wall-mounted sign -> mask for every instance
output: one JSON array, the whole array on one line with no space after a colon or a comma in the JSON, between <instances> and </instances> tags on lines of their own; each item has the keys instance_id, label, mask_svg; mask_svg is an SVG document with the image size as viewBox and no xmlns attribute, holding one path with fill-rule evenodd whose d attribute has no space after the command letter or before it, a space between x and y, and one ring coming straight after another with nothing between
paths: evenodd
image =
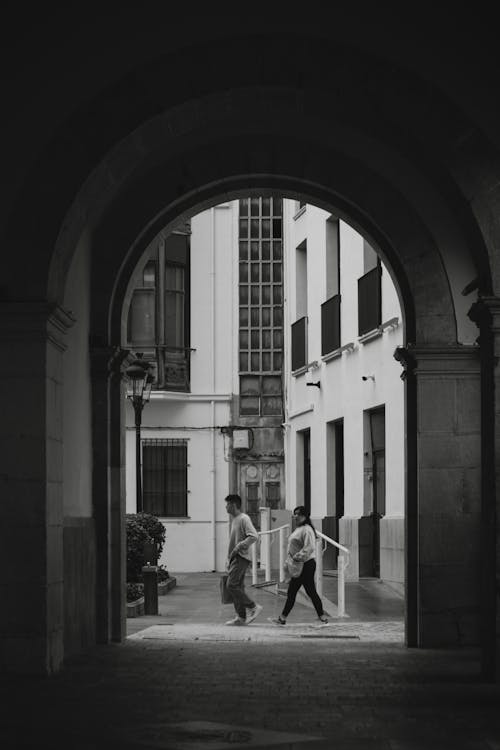
<instances>
[{"instance_id":1,"label":"wall-mounted sign","mask_svg":"<svg viewBox=\"0 0 500 750\"><path fill-rule=\"evenodd\" d=\"M233 440L233 449L250 449L250 431L247 429L235 429L232 434Z\"/></svg>"}]
</instances>

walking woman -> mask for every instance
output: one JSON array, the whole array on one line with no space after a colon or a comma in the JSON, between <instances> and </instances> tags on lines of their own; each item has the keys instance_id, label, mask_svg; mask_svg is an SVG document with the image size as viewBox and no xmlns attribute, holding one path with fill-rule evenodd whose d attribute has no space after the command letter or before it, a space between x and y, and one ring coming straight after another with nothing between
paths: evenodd
<instances>
[{"instance_id":1,"label":"walking woman","mask_svg":"<svg viewBox=\"0 0 500 750\"><path fill-rule=\"evenodd\" d=\"M287 558L289 562L289 573L294 576L294 568L299 568L303 564L302 570L297 577L292 577L289 583L286 602L281 615L272 621L280 625L286 625L286 619L294 605L298 591L302 585L313 604L319 619L324 624L329 623L323 611L322 602L316 590L314 578L316 567L316 534L308 513L304 506L297 506L293 512L297 522L297 526L290 536L288 542Z\"/></svg>"}]
</instances>

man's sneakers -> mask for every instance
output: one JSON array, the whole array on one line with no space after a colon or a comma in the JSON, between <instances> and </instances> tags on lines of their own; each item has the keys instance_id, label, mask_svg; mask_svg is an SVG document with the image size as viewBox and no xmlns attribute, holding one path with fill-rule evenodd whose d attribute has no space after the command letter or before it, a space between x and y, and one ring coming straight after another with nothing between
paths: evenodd
<instances>
[{"instance_id":1,"label":"man's sneakers","mask_svg":"<svg viewBox=\"0 0 500 750\"><path fill-rule=\"evenodd\" d=\"M254 608L247 610L247 614L246 619L241 617L237 616L230 620L225 623L226 625L231 626L241 626L246 625L253 621L259 615L263 608L262 605L256 604Z\"/></svg>"},{"instance_id":2,"label":"man's sneakers","mask_svg":"<svg viewBox=\"0 0 500 750\"><path fill-rule=\"evenodd\" d=\"M255 607L247 611L246 622L246 624L248 624L255 620L261 612L263 608L263 606L255 603Z\"/></svg>"},{"instance_id":3,"label":"man's sneakers","mask_svg":"<svg viewBox=\"0 0 500 750\"><path fill-rule=\"evenodd\" d=\"M237 616L232 619L226 622L225 624L229 626L243 626L247 624L247 621L243 618Z\"/></svg>"}]
</instances>

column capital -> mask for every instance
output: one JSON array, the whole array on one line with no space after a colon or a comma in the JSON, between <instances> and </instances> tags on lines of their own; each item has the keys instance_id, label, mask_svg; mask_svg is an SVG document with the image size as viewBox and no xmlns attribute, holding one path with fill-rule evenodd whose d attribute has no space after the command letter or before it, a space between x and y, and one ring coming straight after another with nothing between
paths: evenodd
<instances>
[{"instance_id":1,"label":"column capital","mask_svg":"<svg viewBox=\"0 0 500 750\"><path fill-rule=\"evenodd\" d=\"M477 325L480 330L489 329L500 334L500 298L492 296L485 296L479 298L471 307L468 313L468 317Z\"/></svg>"},{"instance_id":2,"label":"column capital","mask_svg":"<svg viewBox=\"0 0 500 750\"><path fill-rule=\"evenodd\" d=\"M479 349L478 344L468 345L454 345L444 346L409 344L405 347L396 347L393 357L402 364L404 371L401 376L403 380L410 374L449 375L469 375L479 371L480 364Z\"/></svg>"},{"instance_id":3,"label":"column capital","mask_svg":"<svg viewBox=\"0 0 500 750\"><path fill-rule=\"evenodd\" d=\"M42 300L40 301L8 301L0 302L0 342L38 341L42 342L49 341L62 351L66 349L64 337L67 332L74 324L76 320L71 311L65 309L59 305Z\"/></svg>"},{"instance_id":4,"label":"column capital","mask_svg":"<svg viewBox=\"0 0 500 750\"><path fill-rule=\"evenodd\" d=\"M415 358L410 350L406 347L402 346L398 346L394 351L393 356L396 361L400 362L403 369L403 371L400 376L402 380L404 380L413 375L417 364Z\"/></svg>"}]
</instances>

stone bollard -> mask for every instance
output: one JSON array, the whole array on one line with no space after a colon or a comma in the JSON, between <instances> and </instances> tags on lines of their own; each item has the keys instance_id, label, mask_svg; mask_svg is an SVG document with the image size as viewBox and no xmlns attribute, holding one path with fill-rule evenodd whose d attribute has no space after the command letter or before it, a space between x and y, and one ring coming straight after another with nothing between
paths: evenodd
<instances>
[{"instance_id":1,"label":"stone bollard","mask_svg":"<svg viewBox=\"0 0 500 750\"><path fill-rule=\"evenodd\" d=\"M151 565L147 564L142 567L144 590L144 611L145 615L158 615L158 567L155 565Z\"/></svg>"}]
</instances>

